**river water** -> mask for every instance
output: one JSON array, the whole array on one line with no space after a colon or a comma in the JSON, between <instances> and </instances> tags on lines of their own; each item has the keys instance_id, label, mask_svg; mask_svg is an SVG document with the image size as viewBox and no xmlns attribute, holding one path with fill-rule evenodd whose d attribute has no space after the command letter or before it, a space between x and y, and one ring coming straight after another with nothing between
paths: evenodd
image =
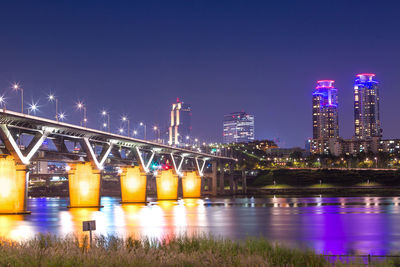
<instances>
[{"instance_id":1,"label":"river water","mask_svg":"<svg viewBox=\"0 0 400 267\"><path fill-rule=\"evenodd\" d=\"M308 247L320 253L345 254L361 254L384 255L400 250L400 197L277 197L270 198L236 198L194 199L174 201L156 202L140 205L120 205L120 198L102 197L101 203L104 207L100 209L68 209L68 198L30 198L27 203L32 215L0 215L0 236L15 240L30 238L39 233L50 233L58 235L81 235L82 220L96 220L97 227L96 234L159 238L183 234L208 234L235 239L243 239L250 236L263 236L271 240L293 247Z\"/></svg>"}]
</instances>

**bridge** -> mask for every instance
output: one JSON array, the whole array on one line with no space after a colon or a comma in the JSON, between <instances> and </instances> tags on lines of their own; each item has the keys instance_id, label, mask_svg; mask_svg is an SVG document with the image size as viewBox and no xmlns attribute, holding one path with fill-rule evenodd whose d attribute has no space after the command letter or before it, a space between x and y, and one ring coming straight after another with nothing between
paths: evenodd
<instances>
[{"instance_id":1,"label":"bridge","mask_svg":"<svg viewBox=\"0 0 400 267\"><path fill-rule=\"evenodd\" d=\"M0 214L28 213L26 204L28 189L29 174L33 167L32 163L44 161L67 163L70 208L87 207L101 207L100 199L101 177L107 167L116 168L120 176L121 192L121 203L138 203L147 201L148 178L154 177L156 182L157 200L178 199L178 185L182 187L182 197L187 198L196 198L201 197L201 189L207 180L211 195L216 196L218 192L224 192L224 166L230 166L231 170L235 159L162 144L75 125L11 111L0 108ZM164 168L154 168L154 161Z\"/></svg>"}]
</instances>

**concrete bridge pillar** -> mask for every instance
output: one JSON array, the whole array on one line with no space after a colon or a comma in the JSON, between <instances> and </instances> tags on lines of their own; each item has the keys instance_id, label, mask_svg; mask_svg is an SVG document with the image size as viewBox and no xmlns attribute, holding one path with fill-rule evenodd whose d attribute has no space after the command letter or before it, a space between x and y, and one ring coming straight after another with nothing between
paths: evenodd
<instances>
[{"instance_id":1,"label":"concrete bridge pillar","mask_svg":"<svg viewBox=\"0 0 400 267\"><path fill-rule=\"evenodd\" d=\"M121 203L141 203L146 202L147 175L139 166L131 166L127 167L121 167L122 172L120 176L121 192Z\"/></svg>"},{"instance_id":2,"label":"concrete bridge pillar","mask_svg":"<svg viewBox=\"0 0 400 267\"><path fill-rule=\"evenodd\" d=\"M191 171L189 172L184 172L184 174L182 178L182 187L183 197L186 198L200 198L201 196L201 176L195 171Z\"/></svg>"},{"instance_id":3,"label":"concrete bridge pillar","mask_svg":"<svg viewBox=\"0 0 400 267\"><path fill-rule=\"evenodd\" d=\"M213 162L212 160L212 167L211 186L211 195L213 196L217 196L217 174L218 162L214 160Z\"/></svg>"},{"instance_id":4,"label":"concrete bridge pillar","mask_svg":"<svg viewBox=\"0 0 400 267\"><path fill-rule=\"evenodd\" d=\"M93 168L90 162L86 162L84 163L76 163L70 165L71 169L68 176L69 186L70 208L80 207L100 207L100 191L101 175L101 171Z\"/></svg>"},{"instance_id":5,"label":"concrete bridge pillar","mask_svg":"<svg viewBox=\"0 0 400 267\"><path fill-rule=\"evenodd\" d=\"M219 191L221 195L225 194L225 188L224 171L224 164L220 162L220 167L219 184Z\"/></svg>"},{"instance_id":6,"label":"concrete bridge pillar","mask_svg":"<svg viewBox=\"0 0 400 267\"><path fill-rule=\"evenodd\" d=\"M25 214L30 212L26 211L27 191L28 179L28 175L29 171L25 165L18 165L15 160L13 156L8 156L0 158L0 214Z\"/></svg>"},{"instance_id":7,"label":"concrete bridge pillar","mask_svg":"<svg viewBox=\"0 0 400 267\"><path fill-rule=\"evenodd\" d=\"M242 192L243 194L247 194L247 185L246 174L244 170L242 170Z\"/></svg>"},{"instance_id":8,"label":"concrete bridge pillar","mask_svg":"<svg viewBox=\"0 0 400 267\"><path fill-rule=\"evenodd\" d=\"M167 170L159 171L156 177L157 195L157 199L160 200L176 200L178 197L178 175L171 169Z\"/></svg>"}]
</instances>

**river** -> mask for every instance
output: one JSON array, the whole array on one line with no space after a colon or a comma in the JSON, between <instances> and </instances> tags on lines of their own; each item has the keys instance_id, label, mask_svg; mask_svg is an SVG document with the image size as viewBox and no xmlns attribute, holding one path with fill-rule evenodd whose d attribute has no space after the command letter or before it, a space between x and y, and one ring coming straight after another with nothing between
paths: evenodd
<instances>
[{"instance_id":1,"label":"river","mask_svg":"<svg viewBox=\"0 0 400 267\"><path fill-rule=\"evenodd\" d=\"M232 198L194 199L174 201L156 202L141 205L120 205L120 198L102 197L101 203L104 207L100 209L68 209L68 198L28 198L28 208L33 214L27 215L0 215L0 236L14 240L21 240L30 238L39 233L49 233L59 235L81 235L82 220L96 220L97 228L95 234L159 238L183 234L210 234L237 240L252 236L263 236L274 242L278 242L293 247L308 247L320 253L345 254L362 254L383 255L398 251L400 247L400 197L277 197L270 198Z\"/></svg>"}]
</instances>

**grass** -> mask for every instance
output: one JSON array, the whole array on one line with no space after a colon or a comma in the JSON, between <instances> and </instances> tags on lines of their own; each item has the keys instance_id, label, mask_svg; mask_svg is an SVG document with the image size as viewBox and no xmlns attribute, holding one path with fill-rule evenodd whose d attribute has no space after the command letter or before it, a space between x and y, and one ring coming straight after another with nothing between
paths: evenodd
<instances>
[{"instance_id":1,"label":"grass","mask_svg":"<svg viewBox=\"0 0 400 267\"><path fill-rule=\"evenodd\" d=\"M235 242L230 240L205 236L189 237L185 236L170 238L166 238L162 240L123 238L112 236L97 236L90 247L87 235L80 239L76 237L68 237L62 238L49 235L39 235L32 240L17 242L0 240L0 266L115 266L248 266L351 266L366 266L361 260L355 260L350 258L350 262L330 261L325 257L317 254L310 250L293 249L271 243L262 238L256 238ZM386 260L374 261L374 266L399 266L399 260L391 258Z\"/></svg>"},{"instance_id":2,"label":"grass","mask_svg":"<svg viewBox=\"0 0 400 267\"><path fill-rule=\"evenodd\" d=\"M206 236L198 237L178 237L159 241L147 239L138 240L131 238L124 239L113 236L106 237L102 236L96 237L90 248L87 237L82 240L72 237L61 238L48 235L40 235L31 240L23 242L0 241L0 266L209 266L325 266L329 263L324 257L311 251L291 249L271 243L263 239L250 239L238 242Z\"/></svg>"}]
</instances>

